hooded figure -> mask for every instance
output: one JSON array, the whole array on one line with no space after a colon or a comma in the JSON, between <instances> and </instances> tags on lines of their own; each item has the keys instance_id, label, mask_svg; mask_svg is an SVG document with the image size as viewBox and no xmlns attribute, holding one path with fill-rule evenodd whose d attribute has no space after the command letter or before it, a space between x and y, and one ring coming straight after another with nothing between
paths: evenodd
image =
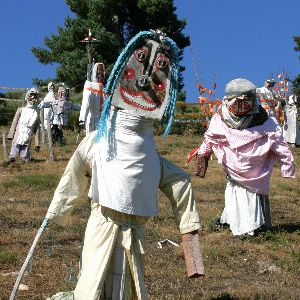
<instances>
[{"instance_id":1,"label":"hooded figure","mask_svg":"<svg viewBox=\"0 0 300 300\"><path fill-rule=\"evenodd\" d=\"M55 101L55 97L54 92L55 86L53 82L49 82L51 83L48 83L48 92L45 97L43 101L44 102L48 102L53 103L51 102ZM45 129L46 128L48 127L48 123L52 118L52 114L51 116L52 111L50 107L48 107L43 109L44 125ZM51 123L50 121L50 125L51 127Z\"/></svg>"},{"instance_id":2,"label":"hooded figure","mask_svg":"<svg viewBox=\"0 0 300 300\"><path fill-rule=\"evenodd\" d=\"M197 168L196 175L204 178L208 162L208 159L213 151L224 170L228 181L225 193L225 207L218 224L229 224L231 230L234 235L254 235L255 231L262 226L271 227L271 221L268 195L271 174L276 160L278 161L283 177L295 178L295 168L293 156L281 133L280 128L275 118L269 118L265 110L258 104L255 93L256 88L253 83L245 79L236 79L229 82L225 88L225 96L221 107L212 119L203 142L199 148L197 156Z\"/></svg>"},{"instance_id":3,"label":"hooded figure","mask_svg":"<svg viewBox=\"0 0 300 300\"><path fill-rule=\"evenodd\" d=\"M25 162L29 161L31 159L30 146L32 141L32 137L35 132L36 136L35 143L35 148L36 152L39 152L40 146L40 122L38 108L38 92L35 88L31 88L31 89L27 91L25 98L25 106L18 108L15 115L9 132L7 138L12 140L12 145L10 153L10 161L15 161L16 156L20 155L21 159Z\"/></svg>"},{"instance_id":4,"label":"hooded figure","mask_svg":"<svg viewBox=\"0 0 300 300\"><path fill-rule=\"evenodd\" d=\"M294 94L290 95L289 95L287 103L284 107L284 120L283 131L283 135L287 143L291 144L293 146L300 146L300 131L298 119L297 96Z\"/></svg>"},{"instance_id":5,"label":"hooded figure","mask_svg":"<svg viewBox=\"0 0 300 300\"><path fill-rule=\"evenodd\" d=\"M182 235L184 252L191 264L187 264L188 276L203 276L203 267L200 252L196 260L191 249L199 250L198 230L200 225L195 201L191 187L190 176L157 153L153 136L153 120L163 118L167 125L166 133L170 130L177 94L178 72L178 50L175 43L160 32L146 31L141 32L132 39L120 55L112 70L106 86L106 94L110 96L105 101L98 130L89 134L84 138L71 159L57 188L47 213L46 218L60 225L65 225L70 214L80 195L89 187L89 196L92 200L92 209L85 234L80 275L74 293L74 299L149 299L144 282L145 225L148 219L157 215L158 187L170 200L177 224Z\"/></svg>"},{"instance_id":6,"label":"hooded figure","mask_svg":"<svg viewBox=\"0 0 300 300\"><path fill-rule=\"evenodd\" d=\"M256 93L258 98L261 105L266 111L268 115L268 116L277 118L276 117L276 111L275 109L277 105L278 100L276 95L273 89L275 84L276 83L274 79L267 79L265 82L263 87L259 88L256 89Z\"/></svg>"},{"instance_id":7,"label":"hooded figure","mask_svg":"<svg viewBox=\"0 0 300 300\"><path fill-rule=\"evenodd\" d=\"M87 80L84 86L82 103L80 113L79 119L79 123L82 127L84 124L86 134L87 134L97 129L97 127L100 117L104 100L103 84L105 79L105 65L102 63L97 63L93 66L92 77L92 81Z\"/></svg>"},{"instance_id":8,"label":"hooded figure","mask_svg":"<svg viewBox=\"0 0 300 300\"><path fill-rule=\"evenodd\" d=\"M51 110L50 116L52 135L53 142L57 143L57 145L62 146L63 142L63 131L62 129L68 125L68 115L71 110L80 111L80 105L73 103L69 101L69 93L70 89L63 86L59 86L57 94L57 100L51 101L45 101L39 105L40 109L50 108Z\"/></svg>"}]
</instances>

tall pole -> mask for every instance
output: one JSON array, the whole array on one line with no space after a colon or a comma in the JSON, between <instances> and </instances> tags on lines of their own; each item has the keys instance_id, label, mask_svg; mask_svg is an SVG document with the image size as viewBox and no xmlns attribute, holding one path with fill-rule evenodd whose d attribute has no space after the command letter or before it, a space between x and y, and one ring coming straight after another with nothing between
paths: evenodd
<instances>
[{"instance_id":1,"label":"tall pole","mask_svg":"<svg viewBox=\"0 0 300 300\"><path fill-rule=\"evenodd\" d=\"M91 75L92 57L92 48L91 46L93 42L94 44L97 40L96 38L92 36L90 28L88 31L88 35L82 40L80 42L82 43L86 43L87 53L88 58L87 75L87 80L91 81L90 75Z\"/></svg>"}]
</instances>

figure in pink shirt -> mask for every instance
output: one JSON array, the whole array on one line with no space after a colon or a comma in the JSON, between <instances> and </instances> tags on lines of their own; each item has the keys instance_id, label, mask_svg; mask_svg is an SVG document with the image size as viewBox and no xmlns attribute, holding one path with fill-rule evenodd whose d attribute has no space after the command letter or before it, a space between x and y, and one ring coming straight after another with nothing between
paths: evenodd
<instances>
[{"instance_id":1,"label":"figure in pink shirt","mask_svg":"<svg viewBox=\"0 0 300 300\"><path fill-rule=\"evenodd\" d=\"M236 79L229 82L225 88L225 95L220 108L211 121L203 142L197 152L197 169L195 175L204 177L206 172L209 158L213 151L224 170L228 181L225 193L225 206L218 225L225 224L229 225L233 235L254 235L256 230L262 226L271 227L271 221L269 201L268 197L270 185L270 179L274 164L277 159L283 177L295 178L295 168L293 156L281 133L281 130L275 118L269 117L266 112L259 104L256 98L256 86L251 82L245 79Z\"/></svg>"}]
</instances>

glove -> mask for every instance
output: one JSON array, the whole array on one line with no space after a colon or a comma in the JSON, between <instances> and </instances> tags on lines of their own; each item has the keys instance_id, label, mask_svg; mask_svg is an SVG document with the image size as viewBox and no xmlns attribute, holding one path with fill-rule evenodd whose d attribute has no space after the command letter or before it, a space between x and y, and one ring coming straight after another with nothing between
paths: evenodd
<instances>
[{"instance_id":1,"label":"glove","mask_svg":"<svg viewBox=\"0 0 300 300\"><path fill-rule=\"evenodd\" d=\"M35 150L38 154L40 150L40 146L35 146L34 150Z\"/></svg>"},{"instance_id":2,"label":"glove","mask_svg":"<svg viewBox=\"0 0 300 300\"><path fill-rule=\"evenodd\" d=\"M208 167L209 156L208 156L204 154L198 154L196 157L196 168L195 175L200 177L203 178L204 178Z\"/></svg>"}]
</instances>

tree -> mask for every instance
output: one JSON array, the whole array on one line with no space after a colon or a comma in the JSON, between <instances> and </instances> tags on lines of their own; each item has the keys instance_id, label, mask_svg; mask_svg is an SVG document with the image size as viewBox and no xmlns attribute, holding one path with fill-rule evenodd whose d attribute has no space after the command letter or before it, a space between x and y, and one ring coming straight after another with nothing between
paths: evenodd
<instances>
[{"instance_id":1,"label":"tree","mask_svg":"<svg viewBox=\"0 0 300 300\"><path fill-rule=\"evenodd\" d=\"M67 17L64 23L64 27L58 27L58 34L50 37L46 37L44 41L46 48L33 47L32 51L39 61L44 64L48 64L59 63L56 72L57 80L64 82L70 87L74 87L78 92L82 89L85 79L88 60L86 52L86 45L80 42L90 29L97 42L92 44L92 56L96 62L103 62L107 66L109 71L119 54L126 44L134 35L143 30L155 29L159 29L164 32L177 43L180 50L180 60L182 59L183 53L183 49L190 44L189 37L183 34L182 32L186 25L186 20L178 20L175 11L173 0L66 0L66 2L76 17L73 18ZM181 76L179 83L180 91L183 87L183 80ZM185 69L181 66L181 72Z\"/></svg>"},{"instance_id":2,"label":"tree","mask_svg":"<svg viewBox=\"0 0 300 300\"><path fill-rule=\"evenodd\" d=\"M300 98L300 74L298 74L295 78L293 82L293 91L297 96L299 100ZM300 36L295 36L293 37L295 42L297 46L293 49L296 51L300 51ZM300 59L300 55L298 58Z\"/></svg>"}]
</instances>

